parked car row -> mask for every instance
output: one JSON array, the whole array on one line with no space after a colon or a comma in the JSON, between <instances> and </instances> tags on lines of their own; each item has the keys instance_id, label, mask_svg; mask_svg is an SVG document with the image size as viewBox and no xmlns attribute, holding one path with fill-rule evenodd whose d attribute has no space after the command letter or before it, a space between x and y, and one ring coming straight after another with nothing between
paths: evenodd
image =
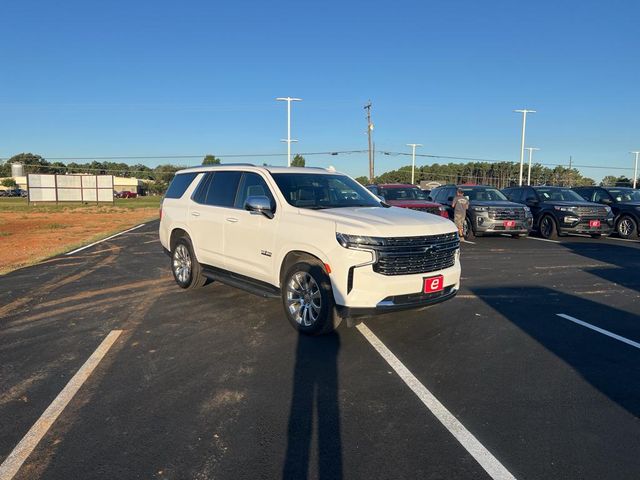
<instances>
[{"instance_id":1,"label":"parked car row","mask_svg":"<svg viewBox=\"0 0 640 480\"><path fill-rule=\"evenodd\" d=\"M27 190L21 189L17 188L19 189L0 190L0 197L27 197Z\"/></svg>"},{"instance_id":2,"label":"parked car row","mask_svg":"<svg viewBox=\"0 0 640 480\"><path fill-rule=\"evenodd\" d=\"M476 236L508 234L516 238L535 232L545 239L552 239L572 233L586 234L596 238L616 233L622 238L638 238L640 222L640 191L624 187L577 187L527 186L506 188L501 191L490 186L474 185L446 185L435 188L427 194L414 185L406 184L379 184L366 187L389 205L421 211L453 219L453 202L459 188L470 202L463 229L466 240Z\"/></svg>"}]
</instances>

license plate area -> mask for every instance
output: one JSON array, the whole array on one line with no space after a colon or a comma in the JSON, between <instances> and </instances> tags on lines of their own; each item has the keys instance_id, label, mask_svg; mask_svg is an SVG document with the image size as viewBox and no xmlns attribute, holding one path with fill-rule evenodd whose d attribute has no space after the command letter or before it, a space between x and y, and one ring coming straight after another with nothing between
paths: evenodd
<instances>
[{"instance_id":1,"label":"license plate area","mask_svg":"<svg viewBox=\"0 0 640 480\"><path fill-rule=\"evenodd\" d=\"M436 293L444 290L444 279L443 275L436 275L438 276L427 277L423 279L423 293L429 294L430 293Z\"/></svg>"},{"instance_id":2,"label":"license plate area","mask_svg":"<svg viewBox=\"0 0 640 480\"><path fill-rule=\"evenodd\" d=\"M514 220L507 220L503 222L503 226L506 228L514 228L516 225L516 221Z\"/></svg>"},{"instance_id":3,"label":"license plate area","mask_svg":"<svg viewBox=\"0 0 640 480\"><path fill-rule=\"evenodd\" d=\"M599 220L590 220L589 223L589 227L592 228L599 228L601 225L601 221Z\"/></svg>"}]
</instances>

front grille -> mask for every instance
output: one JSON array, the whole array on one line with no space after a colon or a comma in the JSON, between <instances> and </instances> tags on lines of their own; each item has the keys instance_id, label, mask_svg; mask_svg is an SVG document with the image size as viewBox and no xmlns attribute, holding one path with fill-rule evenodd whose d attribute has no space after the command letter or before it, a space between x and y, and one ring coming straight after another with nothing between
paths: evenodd
<instances>
[{"instance_id":1,"label":"front grille","mask_svg":"<svg viewBox=\"0 0 640 480\"><path fill-rule=\"evenodd\" d=\"M440 213L439 207L410 207L410 209L418 211L420 211L437 215L441 214Z\"/></svg>"},{"instance_id":2,"label":"front grille","mask_svg":"<svg viewBox=\"0 0 640 480\"><path fill-rule=\"evenodd\" d=\"M606 218L608 213L604 207L592 206L584 207L577 207L575 211L576 214L581 217Z\"/></svg>"},{"instance_id":3,"label":"front grille","mask_svg":"<svg viewBox=\"0 0 640 480\"><path fill-rule=\"evenodd\" d=\"M499 220L525 220L525 212L524 208L516 207L490 207L488 211L489 217L490 219Z\"/></svg>"},{"instance_id":4,"label":"front grille","mask_svg":"<svg viewBox=\"0 0 640 480\"><path fill-rule=\"evenodd\" d=\"M455 233L426 236L402 237L385 238L385 245L372 247L377 252L378 260L373 266L374 271L383 275L405 275L426 273L440 270L454 266L455 260L455 254L459 246L459 236Z\"/></svg>"}]
</instances>

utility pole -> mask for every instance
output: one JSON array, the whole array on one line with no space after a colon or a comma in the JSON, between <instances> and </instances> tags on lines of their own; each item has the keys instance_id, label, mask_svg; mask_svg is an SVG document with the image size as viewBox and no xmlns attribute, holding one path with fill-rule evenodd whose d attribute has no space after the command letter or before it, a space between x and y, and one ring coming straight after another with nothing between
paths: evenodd
<instances>
[{"instance_id":1,"label":"utility pole","mask_svg":"<svg viewBox=\"0 0 640 480\"><path fill-rule=\"evenodd\" d=\"M285 97L279 97L275 99L278 101L287 101L287 139L281 139L281 141L287 143L287 166L291 166L291 142L297 142L297 140L291 140L291 101L303 101L299 98Z\"/></svg>"},{"instance_id":2,"label":"utility pole","mask_svg":"<svg viewBox=\"0 0 640 480\"><path fill-rule=\"evenodd\" d=\"M530 186L531 178L531 173L532 161L533 151L541 150L538 148L532 147L528 147L525 149L529 151L529 161L528 170L527 185Z\"/></svg>"},{"instance_id":3,"label":"utility pole","mask_svg":"<svg viewBox=\"0 0 640 480\"><path fill-rule=\"evenodd\" d=\"M520 164L519 177L519 186L522 186L523 182L523 171L524 157L525 141L526 123L527 113L536 113L536 110L518 109L520 110L514 110L514 112L522 113L523 115L522 133L521 146Z\"/></svg>"},{"instance_id":4,"label":"utility pole","mask_svg":"<svg viewBox=\"0 0 640 480\"><path fill-rule=\"evenodd\" d=\"M633 188L635 189L636 187L638 171L638 161L640 153L640 151L633 151L629 153L631 153L635 155L634 173L633 184Z\"/></svg>"},{"instance_id":5,"label":"utility pole","mask_svg":"<svg viewBox=\"0 0 640 480\"><path fill-rule=\"evenodd\" d=\"M573 169L572 168L572 155L570 155L569 162L569 170Z\"/></svg>"},{"instance_id":6,"label":"utility pole","mask_svg":"<svg viewBox=\"0 0 640 480\"><path fill-rule=\"evenodd\" d=\"M412 166L411 183L415 185L415 157L416 147L423 146L422 144L418 144L412 143L414 144L406 144L407 146L411 146L412 148Z\"/></svg>"},{"instance_id":7,"label":"utility pole","mask_svg":"<svg viewBox=\"0 0 640 480\"><path fill-rule=\"evenodd\" d=\"M370 183L374 183L374 167L373 156L372 139L372 135L373 125L371 121L371 110L372 104L370 100L367 105L364 106L364 108L367 112L367 124L368 144L369 166L369 179Z\"/></svg>"}]
</instances>

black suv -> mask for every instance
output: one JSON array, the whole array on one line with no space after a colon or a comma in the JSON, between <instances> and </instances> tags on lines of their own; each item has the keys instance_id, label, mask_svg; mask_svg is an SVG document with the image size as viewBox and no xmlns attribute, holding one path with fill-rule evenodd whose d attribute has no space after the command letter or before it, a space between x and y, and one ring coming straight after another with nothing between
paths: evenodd
<instances>
[{"instance_id":1,"label":"black suv","mask_svg":"<svg viewBox=\"0 0 640 480\"><path fill-rule=\"evenodd\" d=\"M516 238L527 235L531 231L532 219L530 208L509 201L500 191L493 187L477 185L472 186L466 185L446 185L433 189L428 198L447 207L449 218L454 219L454 211L452 203L458 189L462 190L464 195L469 199L469 206L464 227L464 237L468 239L478 236L492 234L509 234Z\"/></svg>"},{"instance_id":2,"label":"black suv","mask_svg":"<svg viewBox=\"0 0 640 480\"><path fill-rule=\"evenodd\" d=\"M595 238L610 235L614 222L613 214L610 207L586 201L575 192L567 187L554 187L546 186L534 187L525 186L504 189L503 193L512 201L527 205L531 209L534 219L534 229L538 231L543 238L554 239L559 235L574 233L588 234Z\"/></svg>"},{"instance_id":3,"label":"black suv","mask_svg":"<svg viewBox=\"0 0 640 480\"><path fill-rule=\"evenodd\" d=\"M573 189L586 200L610 206L615 217L615 230L621 238L626 238L638 237L638 226L640 223L640 191L638 190L626 187L577 187Z\"/></svg>"}]
</instances>

